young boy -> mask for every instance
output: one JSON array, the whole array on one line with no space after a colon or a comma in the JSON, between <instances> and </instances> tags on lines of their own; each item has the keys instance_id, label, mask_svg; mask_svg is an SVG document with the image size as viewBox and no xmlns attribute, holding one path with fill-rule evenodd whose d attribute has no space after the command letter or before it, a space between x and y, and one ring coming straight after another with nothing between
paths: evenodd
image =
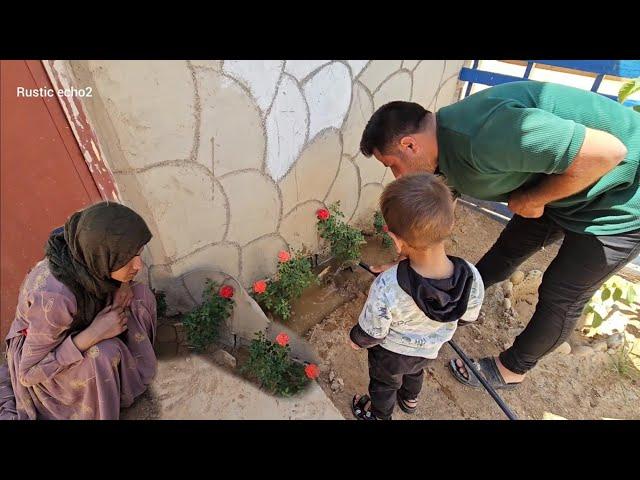
<instances>
[{"instance_id":1,"label":"young boy","mask_svg":"<svg viewBox=\"0 0 640 480\"><path fill-rule=\"evenodd\" d=\"M413 413L416 409L418 395L422 388L423 370L429 359L435 359L441 346L453 337L459 321L471 322L477 319L484 298L484 286L479 273L475 267L463 259L445 255L444 241L451 235L454 222L454 203L451 192L439 176L424 173L404 176L388 185L380 198L380 208L398 254L406 258L396 265L380 274L372 284L367 301L356 325L349 331L352 348L367 348L369 365L369 395L353 396L352 410L356 418L363 420L391 419L396 400L403 411Z\"/></svg>"}]
</instances>

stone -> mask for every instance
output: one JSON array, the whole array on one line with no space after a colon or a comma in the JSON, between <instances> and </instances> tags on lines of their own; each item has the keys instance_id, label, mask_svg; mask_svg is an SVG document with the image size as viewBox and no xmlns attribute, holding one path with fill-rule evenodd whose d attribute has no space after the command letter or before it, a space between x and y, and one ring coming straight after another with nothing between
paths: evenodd
<instances>
[{"instance_id":1,"label":"stone","mask_svg":"<svg viewBox=\"0 0 640 480\"><path fill-rule=\"evenodd\" d=\"M204 293L208 279L220 285L224 284L229 277L229 275L214 268L203 266L190 271L181 276L181 279L191 296L198 305L202 304L205 300Z\"/></svg>"},{"instance_id":2,"label":"stone","mask_svg":"<svg viewBox=\"0 0 640 480\"><path fill-rule=\"evenodd\" d=\"M402 64L402 68L410 70L413 70L417 66L420 61L418 60L403 60Z\"/></svg>"},{"instance_id":3,"label":"stone","mask_svg":"<svg viewBox=\"0 0 640 480\"><path fill-rule=\"evenodd\" d=\"M230 224L227 239L238 243L242 246L263 235L274 233L276 230L281 207L276 185L263 175L256 171L248 171L239 173L234 173L219 179L227 195L230 213Z\"/></svg>"},{"instance_id":4,"label":"stone","mask_svg":"<svg viewBox=\"0 0 640 480\"><path fill-rule=\"evenodd\" d=\"M223 64L223 71L234 78L243 83L252 94L260 109L265 112L271 104L276 92L277 84L280 77L284 63L282 60L225 60Z\"/></svg>"},{"instance_id":5,"label":"stone","mask_svg":"<svg viewBox=\"0 0 640 480\"><path fill-rule=\"evenodd\" d=\"M266 140L266 133L263 125L261 112L254 101L238 81L215 71L208 70L197 72L196 77L201 105L199 145L196 159L218 177L237 170L253 168L261 169L263 164Z\"/></svg>"},{"instance_id":6,"label":"stone","mask_svg":"<svg viewBox=\"0 0 640 480\"><path fill-rule=\"evenodd\" d=\"M345 219L349 219L354 212L358 202L359 193L357 188L358 184L358 172L357 168L351 160L347 157L343 156L339 171L334 183L329 192L325 200L325 205L330 205L337 201L340 201L340 209L345 216Z\"/></svg>"},{"instance_id":7,"label":"stone","mask_svg":"<svg viewBox=\"0 0 640 480\"><path fill-rule=\"evenodd\" d=\"M285 76L282 81L277 93L271 109L266 119L267 142L266 157L266 171L274 181L279 181L288 171L295 162L303 147L308 134L308 108L299 85L291 77Z\"/></svg>"},{"instance_id":8,"label":"stone","mask_svg":"<svg viewBox=\"0 0 640 480\"><path fill-rule=\"evenodd\" d=\"M332 382L330 386L331 390L335 393L337 393L343 390L344 386L344 381L340 378L335 378L333 382Z\"/></svg>"},{"instance_id":9,"label":"stone","mask_svg":"<svg viewBox=\"0 0 640 480\"><path fill-rule=\"evenodd\" d=\"M372 60L362 72L359 77L359 81L362 83L373 93L382 82L394 72L400 69L402 61L400 60Z\"/></svg>"},{"instance_id":10,"label":"stone","mask_svg":"<svg viewBox=\"0 0 640 480\"><path fill-rule=\"evenodd\" d=\"M207 268L214 271L224 272L232 276L238 276L239 272L239 258L240 252L237 246L227 243L221 243L208 246L184 258L175 261L171 268L172 273L176 278L194 270L202 268Z\"/></svg>"},{"instance_id":11,"label":"stone","mask_svg":"<svg viewBox=\"0 0 640 480\"><path fill-rule=\"evenodd\" d=\"M546 410L543 414L543 420L567 420L566 418L552 413L550 412L546 412Z\"/></svg>"},{"instance_id":12,"label":"stone","mask_svg":"<svg viewBox=\"0 0 640 480\"><path fill-rule=\"evenodd\" d=\"M190 62L193 67L213 70L216 71L222 71L222 60L190 60Z\"/></svg>"},{"instance_id":13,"label":"stone","mask_svg":"<svg viewBox=\"0 0 640 480\"><path fill-rule=\"evenodd\" d=\"M156 342L154 346L154 351L156 355L159 360L164 361L165 359L173 357L177 354L178 346L176 343L170 342Z\"/></svg>"},{"instance_id":14,"label":"stone","mask_svg":"<svg viewBox=\"0 0 640 480\"><path fill-rule=\"evenodd\" d=\"M152 212L166 255L172 258L181 257L207 244L223 240L226 229L226 200L222 191L209 176L193 165L185 162L181 165L167 165L159 166L138 174L141 190Z\"/></svg>"},{"instance_id":15,"label":"stone","mask_svg":"<svg viewBox=\"0 0 640 480\"><path fill-rule=\"evenodd\" d=\"M253 340L257 331L265 331L271 323L257 303L249 294L246 289L242 287L236 278L229 278L225 283L231 285L234 289L234 309L228 322L229 328L229 336L236 335L249 341Z\"/></svg>"},{"instance_id":16,"label":"stone","mask_svg":"<svg viewBox=\"0 0 640 480\"><path fill-rule=\"evenodd\" d=\"M458 80L455 76L445 81L440 87L437 95L434 109L436 112L441 108L456 102L459 100L460 90L459 92L460 84Z\"/></svg>"},{"instance_id":17,"label":"stone","mask_svg":"<svg viewBox=\"0 0 640 480\"><path fill-rule=\"evenodd\" d=\"M358 154L362 133L368 121L373 113L373 102L365 87L360 82L356 82L353 87L351 103L346 119L342 128L344 146L343 147L343 153L352 156Z\"/></svg>"},{"instance_id":18,"label":"stone","mask_svg":"<svg viewBox=\"0 0 640 480\"><path fill-rule=\"evenodd\" d=\"M374 212L378 209L379 203L379 199L383 189L381 185L377 184L371 184L363 187L361 191L359 203L357 208L350 223L357 228L363 228L370 229L372 228Z\"/></svg>"},{"instance_id":19,"label":"stone","mask_svg":"<svg viewBox=\"0 0 640 480\"><path fill-rule=\"evenodd\" d=\"M382 181L388 169L374 157L366 158L361 152L354 159L354 164L358 167L361 181L361 188L371 183L381 184Z\"/></svg>"},{"instance_id":20,"label":"stone","mask_svg":"<svg viewBox=\"0 0 640 480\"><path fill-rule=\"evenodd\" d=\"M188 158L193 148L195 127L194 104L195 100L193 80L186 61L164 60L139 60L135 61L106 60L102 61L89 61L88 65L101 98L111 120L117 136L120 150L131 168L143 168L162 161Z\"/></svg>"},{"instance_id":21,"label":"stone","mask_svg":"<svg viewBox=\"0 0 640 480\"><path fill-rule=\"evenodd\" d=\"M321 69L306 81L303 87L304 94L309 110L309 131L308 137L311 141L319 132L328 127L341 128L350 105L352 88L351 75L347 66L339 62L333 62Z\"/></svg>"},{"instance_id":22,"label":"stone","mask_svg":"<svg viewBox=\"0 0 640 480\"><path fill-rule=\"evenodd\" d=\"M349 65L351 69L352 77L353 79L357 78L362 71L367 65L369 62L369 60L346 60Z\"/></svg>"},{"instance_id":23,"label":"stone","mask_svg":"<svg viewBox=\"0 0 640 480\"><path fill-rule=\"evenodd\" d=\"M342 148L339 131L331 128L318 135L314 141L304 149L299 159L283 179L278 183L282 194L283 214L287 214L299 204L311 200L322 201L326 196L337 174L340 164Z\"/></svg>"},{"instance_id":24,"label":"stone","mask_svg":"<svg viewBox=\"0 0 640 480\"><path fill-rule=\"evenodd\" d=\"M330 60L287 60L285 64L285 71L294 77L298 80L301 81L311 73L315 70L324 65L330 62Z\"/></svg>"},{"instance_id":25,"label":"stone","mask_svg":"<svg viewBox=\"0 0 640 480\"><path fill-rule=\"evenodd\" d=\"M376 110L386 103L397 100L409 100L412 93L412 79L410 74L405 71L399 71L385 81L374 95L374 109Z\"/></svg>"},{"instance_id":26,"label":"stone","mask_svg":"<svg viewBox=\"0 0 640 480\"><path fill-rule=\"evenodd\" d=\"M265 335L270 341L274 342L278 334L283 333L289 335L289 346L292 358L300 362L313 363L321 367L321 375L326 371L326 367L322 363L318 354L314 347L304 338L285 325L276 321L272 321L266 328Z\"/></svg>"},{"instance_id":27,"label":"stone","mask_svg":"<svg viewBox=\"0 0 640 480\"><path fill-rule=\"evenodd\" d=\"M417 66L413 72L413 83L411 101L418 103L427 109L436 97L442 79L444 67L444 60L422 60Z\"/></svg>"},{"instance_id":28,"label":"stone","mask_svg":"<svg viewBox=\"0 0 640 480\"><path fill-rule=\"evenodd\" d=\"M243 284L246 288L251 289L254 282L258 280L265 279L272 276L277 271L278 257L278 252L289 249L284 239L278 235L271 235L273 236L264 237L255 241L251 242L242 248L242 260L243 270L241 278Z\"/></svg>"},{"instance_id":29,"label":"stone","mask_svg":"<svg viewBox=\"0 0 640 480\"><path fill-rule=\"evenodd\" d=\"M571 348L570 344L567 342L563 342L560 346L556 348L555 352L560 353L558 354L566 355L570 354L572 349Z\"/></svg>"},{"instance_id":30,"label":"stone","mask_svg":"<svg viewBox=\"0 0 640 480\"><path fill-rule=\"evenodd\" d=\"M611 335L607 338L606 343L607 347L611 349L616 349L620 347L624 344L625 340L624 334L620 333L616 333L612 335Z\"/></svg>"},{"instance_id":31,"label":"stone","mask_svg":"<svg viewBox=\"0 0 640 480\"><path fill-rule=\"evenodd\" d=\"M182 322L177 322L173 324L176 334L176 339L178 344L184 344L186 341L186 331L184 326Z\"/></svg>"},{"instance_id":32,"label":"stone","mask_svg":"<svg viewBox=\"0 0 640 480\"><path fill-rule=\"evenodd\" d=\"M177 338L176 337L176 333L175 328L171 325L159 325L157 329L156 336L158 342L176 342Z\"/></svg>"},{"instance_id":33,"label":"stone","mask_svg":"<svg viewBox=\"0 0 640 480\"><path fill-rule=\"evenodd\" d=\"M295 250L306 249L310 252L314 252L318 250L319 244L319 237L316 226L317 221L316 214L317 210L325 207L322 203L315 201L311 201L298 207L284 217L280 225L279 233L289 245L290 249Z\"/></svg>"},{"instance_id":34,"label":"stone","mask_svg":"<svg viewBox=\"0 0 640 480\"><path fill-rule=\"evenodd\" d=\"M601 341L594 343L592 346L593 350L597 352L605 352L609 349L608 345L606 341Z\"/></svg>"},{"instance_id":35,"label":"stone","mask_svg":"<svg viewBox=\"0 0 640 480\"><path fill-rule=\"evenodd\" d=\"M151 284L151 288L165 293L165 299L167 306L166 315L173 315L188 312L196 306L192 298L182 282L172 272L172 268L164 265L154 265L150 267Z\"/></svg>"},{"instance_id":36,"label":"stone","mask_svg":"<svg viewBox=\"0 0 640 480\"><path fill-rule=\"evenodd\" d=\"M512 282L508 281L506 281L503 285L503 292L505 297L511 297L513 293L513 290L514 286Z\"/></svg>"},{"instance_id":37,"label":"stone","mask_svg":"<svg viewBox=\"0 0 640 480\"><path fill-rule=\"evenodd\" d=\"M460 73L461 68L465 65L465 60L445 60L445 65L443 77L445 81L453 77L458 78Z\"/></svg>"},{"instance_id":38,"label":"stone","mask_svg":"<svg viewBox=\"0 0 640 480\"><path fill-rule=\"evenodd\" d=\"M212 356L215 362L222 366L229 367L227 368L235 369L237 363L236 358L225 350L220 349L215 352Z\"/></svg>"},{"instance_id":39,"label":"stone","mask_svg":"<svg viewBox=\"0 0 640 480\"><path fill-rule=\"evenodd\" d=\"M525 277L525 275L523 271L518 270L513 273L510 278L511 282L513 286L517 285L523 281Z\"/></svg>"},{"instance_id":40,"label":"stone","mask_svg":"<svg viewBox=\"0 0 640 480\"><path fill-rule=\"evenodd\" d=\"M510 310L512 307L511 300L508 298L504 298L503 301L503 308L507 310Z\"/></svg>"},{"instance_id":41,"label":"stone","mask_svg":"<svg viewBox=\"0 0 640 480\"><path fill-rule=\"evenodd\" d=\"M527 274L523 280L519 284L514 282L514 291L513 295L517 298L519 298L524 295L536 294L540 285L542 282L543 272L539 270L530 270Z\"/></svg>"},{"instance_id":42,"label":"stone","mask_svg":"<svg viewBox=\"0 0 640 480\"><path fill-rule=\"evenodd\" d=\"M382 181L382 185L386 187L386 185L387 185L395 180L395 176L391 170L392 169L386 168L386 171Z\"/></svg>"},{"instance_id":43,"label":"stone","mask_svg":"<svg viewBox=\"0 0 640 480\"><path fill-rule=\"evenodd\" d=\"M335 372L332 369L329 374L329 381L332 382L333 382L336 376Z\"/></svg>"},{"instance_id":44,"label":"stone","mask_svg":"<svg viewBox=\"0 0 640 480\"><path fill-rule=\"evenodd\" d=\"M525 328L517 327L515 328L509 328L507 331L508 335L511 337L515 337L521 334L524 329Z\"/></svg>"},{"instance_id":45,"label":"stone","mask_svg":"<svg viewBox=\"0 0 640 480\"><path fill-rule=\"evenodd\" d=\"M572 353L577 356L581 357L590 355L594 353L594 351L591 347L582 345L581 346L577 346L572 349Z\"/></svg>"}]
</instances>

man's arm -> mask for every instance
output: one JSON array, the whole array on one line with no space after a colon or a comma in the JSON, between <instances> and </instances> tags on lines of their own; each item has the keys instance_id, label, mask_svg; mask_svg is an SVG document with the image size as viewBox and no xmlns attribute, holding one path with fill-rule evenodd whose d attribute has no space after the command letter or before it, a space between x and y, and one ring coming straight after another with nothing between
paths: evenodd
<instances>
[{"instance_id":1,"label":"man's arm","mask_svg":"<svg viewBox=\"0 0 640 480\"><path fill-rule=\"evenodd\" d=\"M512 193L509 199L508 206L511 211L526 218L537 218L543 215L545 205L557 200L563 199L581 191L593 184L622 161L627 156L627 149L621 141L607 132L586 128L585 137L581 147L578 153L571 164L563 173L550 175L537 185L531 188L518 190Z\"/></svg>"}]
</instances>

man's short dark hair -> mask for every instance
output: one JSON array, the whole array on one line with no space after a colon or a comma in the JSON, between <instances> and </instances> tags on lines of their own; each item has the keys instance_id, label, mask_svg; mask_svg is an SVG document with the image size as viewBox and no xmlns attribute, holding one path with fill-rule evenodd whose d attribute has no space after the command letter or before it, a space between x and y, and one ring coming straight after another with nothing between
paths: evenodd
<instances>
[{"instance_id":1,"label":"man's short dark hair","mask_svg":"<svg viewBox=\"0 0 640 480\"><path fill-rule=\"evenodd\" d=\"M394 101L384 105L377 110L368 121L361 138L360 149L365 157L370 157L376 149L382 153L387 153L391 144L403 136L417 133L423 129L432 113L415 102Z\"/></svg>"}]
</instances>

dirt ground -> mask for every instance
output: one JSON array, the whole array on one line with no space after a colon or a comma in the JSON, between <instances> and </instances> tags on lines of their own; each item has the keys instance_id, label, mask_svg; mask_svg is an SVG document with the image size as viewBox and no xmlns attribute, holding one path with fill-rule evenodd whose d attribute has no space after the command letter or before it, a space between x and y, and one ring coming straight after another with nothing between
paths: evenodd
<instances>
[{"instance_id":1,"label":"dirt ground","mask_svg":"<svg viewBox=\"0 0 640 480\"><path fill-rule=\"evenodd\" d=\"M615 367L620 350L603 351L603 343L588 339L577 331L567 340L572 348L571 354L560 349L543 358L517 389L499 393L520 419L542 419L546 412L569 419L640 419L640 381L636 370L620 372ZM354 351L347 343L348 331L357 321L373 277L361 269L336 279L336 284L330 284L307 296L301 308L296 309L290 326L305 334L322 359L319 383L346 419L353 418L349 402L355 393L367 392L368 376L366 350ZM475 324L459 328L454 339L470 358L497 354L512 343L515 336L523 329L533 313L537 301L535 271L522 285L514 287L513 310L505 310L503 286L499 284L488 289L480 318ZM446 344L427 369L418 409L414 415L406 415L397 407L393 419L506 419L505 415L483 389L475 390L458 383L448 370L448 362L456 353ZM475 263L494 242L503 227L499 222L464 205L458 205L455 231L447 251ZM525 274L533 270L543 271L557 252L557 244L538 252L520 267ZM312 304L320 304L331 295L333 304L337 295L344 299L342 304L309 330L315 319L309 319L311 310L322 311L321 307L314 309ZM372 242L363 251L363 262L375 264L394 258L393 252L379 248L377 242Z\"/></svg>"}]
</instances>

